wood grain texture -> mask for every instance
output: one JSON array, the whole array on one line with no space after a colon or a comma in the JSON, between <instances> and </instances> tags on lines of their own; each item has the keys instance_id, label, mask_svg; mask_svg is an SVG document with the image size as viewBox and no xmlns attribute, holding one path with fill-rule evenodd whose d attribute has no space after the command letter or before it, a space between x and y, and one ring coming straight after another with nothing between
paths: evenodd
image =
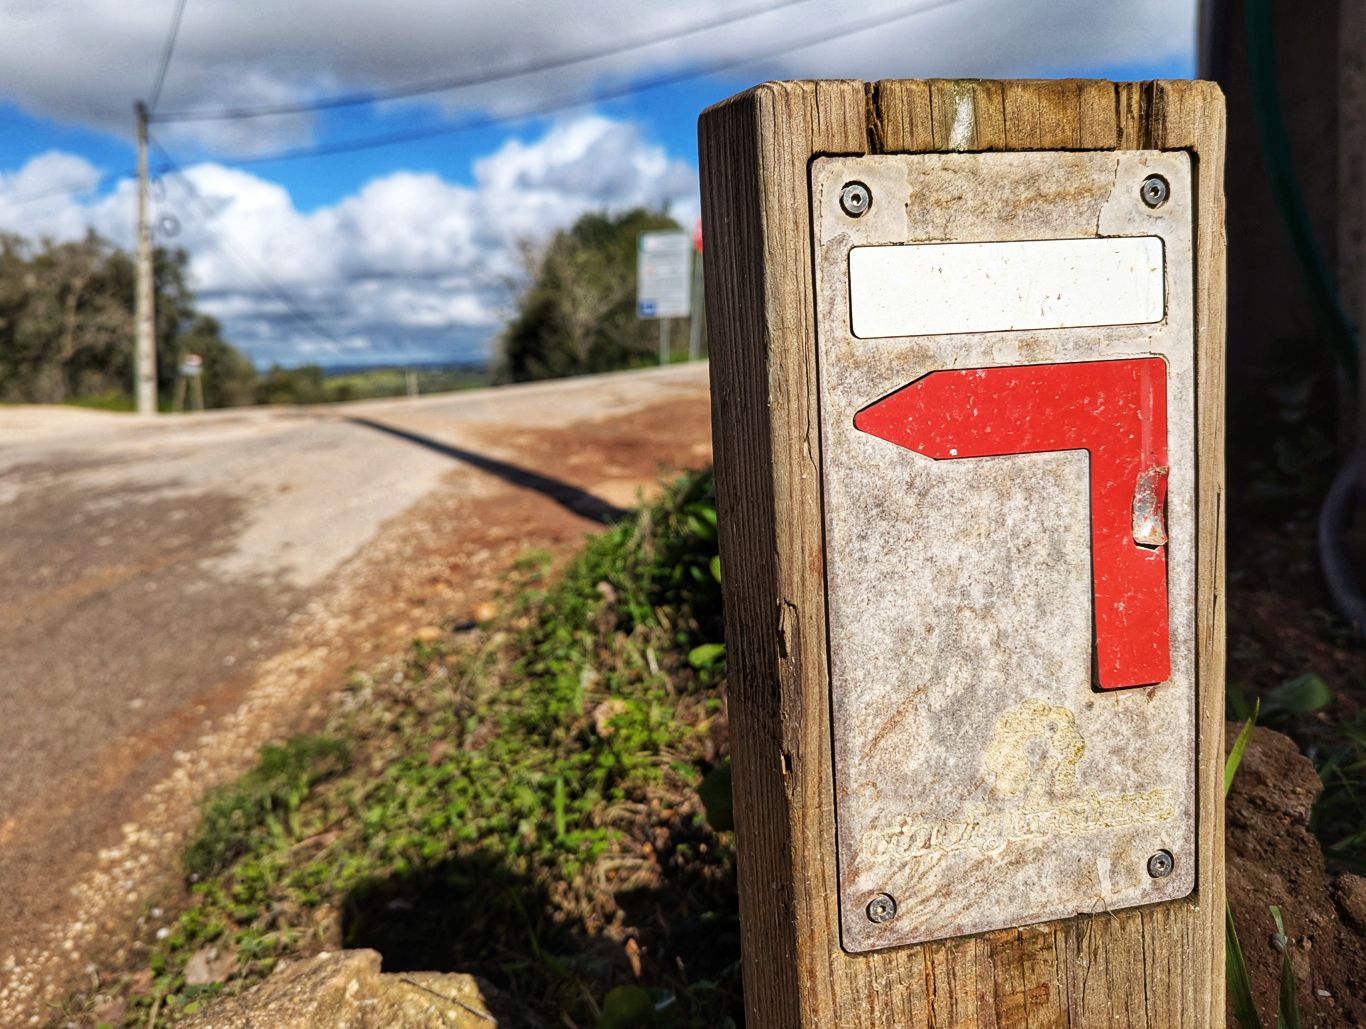
<instances>
[{"instance_id":1,"label":"wood grain texture","mask_svg":"<svg viewBox=\"0 0 1366 1029\"><path fill-rule=\"evenodd\" d=\"M699 123L716 465L726 606L746 1008L750 1026L868 1027L1075 1026L1215 1027L1224 1025L1222 758L1224 637L1223 580L1223 102L1209 83L935 81L767 83L707 110ZM839 945L824 594L820 453L808 164L815 155L947 151L1146 148L1188 150L1194 166L1196 204L1196 328L1198 473L1197 666L1199 725L1199 889L1185 901L862 955L847 954Z\"/></svg>"}]
</instances>

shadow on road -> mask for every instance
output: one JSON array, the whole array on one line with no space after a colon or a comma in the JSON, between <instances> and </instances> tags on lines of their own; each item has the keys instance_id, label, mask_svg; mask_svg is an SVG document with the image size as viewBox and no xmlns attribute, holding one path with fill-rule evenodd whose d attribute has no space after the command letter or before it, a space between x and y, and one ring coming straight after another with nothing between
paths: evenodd
<instances>
[{"instance_id":1,"label":"shadow on road","mask_svg":"<svg viewBox=\"0 0 1366 1029\"><path fill-rule=\"evenodd\" d=\"M628 512L574 485L533 471L514 464L441 442L428 436L363 417L349 416L347 421L417 444L496 476L513 485L541 493L577 515L605 524L610 524L623 518Z\"/></svg>"}]
</instances>

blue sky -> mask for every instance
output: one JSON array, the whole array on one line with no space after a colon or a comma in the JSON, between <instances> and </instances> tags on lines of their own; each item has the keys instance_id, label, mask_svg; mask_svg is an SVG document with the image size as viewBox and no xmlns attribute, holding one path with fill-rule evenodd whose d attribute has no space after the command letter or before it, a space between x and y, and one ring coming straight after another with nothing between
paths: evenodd
<instances>
[{"instance_id":1,"label":"blue sky","mask_svg":"<svg viewBox=\"0 0 1366 1029\"><path fill-rule=\"evenodd\" d=\"M1100 0L1058 0L1032 5L1002 0L922 0L918 3L777 0L773 12L612 57L480 88L317 113L222 122L153 124L153 134L179 162L154 192L166 243L186 247L202 303L258 362L477 359L488 352L537 243L588 209L667 204L689 222L697 210L695 117L704 106L768 77L1079 76L1126 79L1193 75L1194 0L1123 6ZM158 108L161 113L299 101L541 61L716 19L728 5L700 0L681 12L675 5L604 0L594 5L506 0L498 9L432 0L394 0L382 13L360 0L297 0L284 11L259 0L189 0ZM131 242L132 103L148 94L174 6L173 0L149 0L134 11L113 0L10 0L11 28L0 45L0 230L68 239L91 226L123 244ZM503 116L640 85L729 61L741 66L527 119L327 157L240 164L273 152ZM888 27L839 38L840 27L883 16ZM828 25L829 41L783 53L784 48L820 32ZM91 193L59 194L98 180Z\"/></svg>"}]
</instances>

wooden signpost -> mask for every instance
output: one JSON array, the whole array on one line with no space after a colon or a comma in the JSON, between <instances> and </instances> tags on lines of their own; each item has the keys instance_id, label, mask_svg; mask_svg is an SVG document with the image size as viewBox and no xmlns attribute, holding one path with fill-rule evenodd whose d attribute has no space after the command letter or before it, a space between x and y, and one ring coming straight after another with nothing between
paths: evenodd
<instances>
[{"instance_id":1,"label":"wooden signpost","mask_svg":"<svg viewBox=\"0 0 1366 1029\"><path fill-rule=\"evenodd\" d=\"M1222 97L1206 83L832 81L765 84L708 110L699 123L715 445L726 610L746 1006L753 1026L1221 1026L1223 1022L1223 364Z\"/></svg>"}]
</instances>

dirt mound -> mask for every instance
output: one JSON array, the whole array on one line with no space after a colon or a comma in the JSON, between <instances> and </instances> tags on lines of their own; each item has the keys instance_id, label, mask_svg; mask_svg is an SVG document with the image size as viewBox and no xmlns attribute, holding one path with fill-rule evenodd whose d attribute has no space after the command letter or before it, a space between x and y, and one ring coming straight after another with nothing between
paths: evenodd
<instances>
[{"instance_id":1,"label":"dirt mound","mask_svg":"<svg viewBox=\"0 0 1366 1029\"><path fill-rule=\"evenodd\" d=\"M1308 829L1309 814L1322 786L1313 765L1287 736L1258 727L1251 738L1227 801L1226 866L1228 897L1249 970L1258 1010L1266 1024L1274 1026L1282 958L1274 940L1275 927L1267 907L1277 905L1282 910L1305 1026L1366 1026L1366 879L1347 873L1333 875L1326 870L1318 842ZM1226 738L1232 743L1241 727L1230 724Z\"/></svg>"}]
</instances>

